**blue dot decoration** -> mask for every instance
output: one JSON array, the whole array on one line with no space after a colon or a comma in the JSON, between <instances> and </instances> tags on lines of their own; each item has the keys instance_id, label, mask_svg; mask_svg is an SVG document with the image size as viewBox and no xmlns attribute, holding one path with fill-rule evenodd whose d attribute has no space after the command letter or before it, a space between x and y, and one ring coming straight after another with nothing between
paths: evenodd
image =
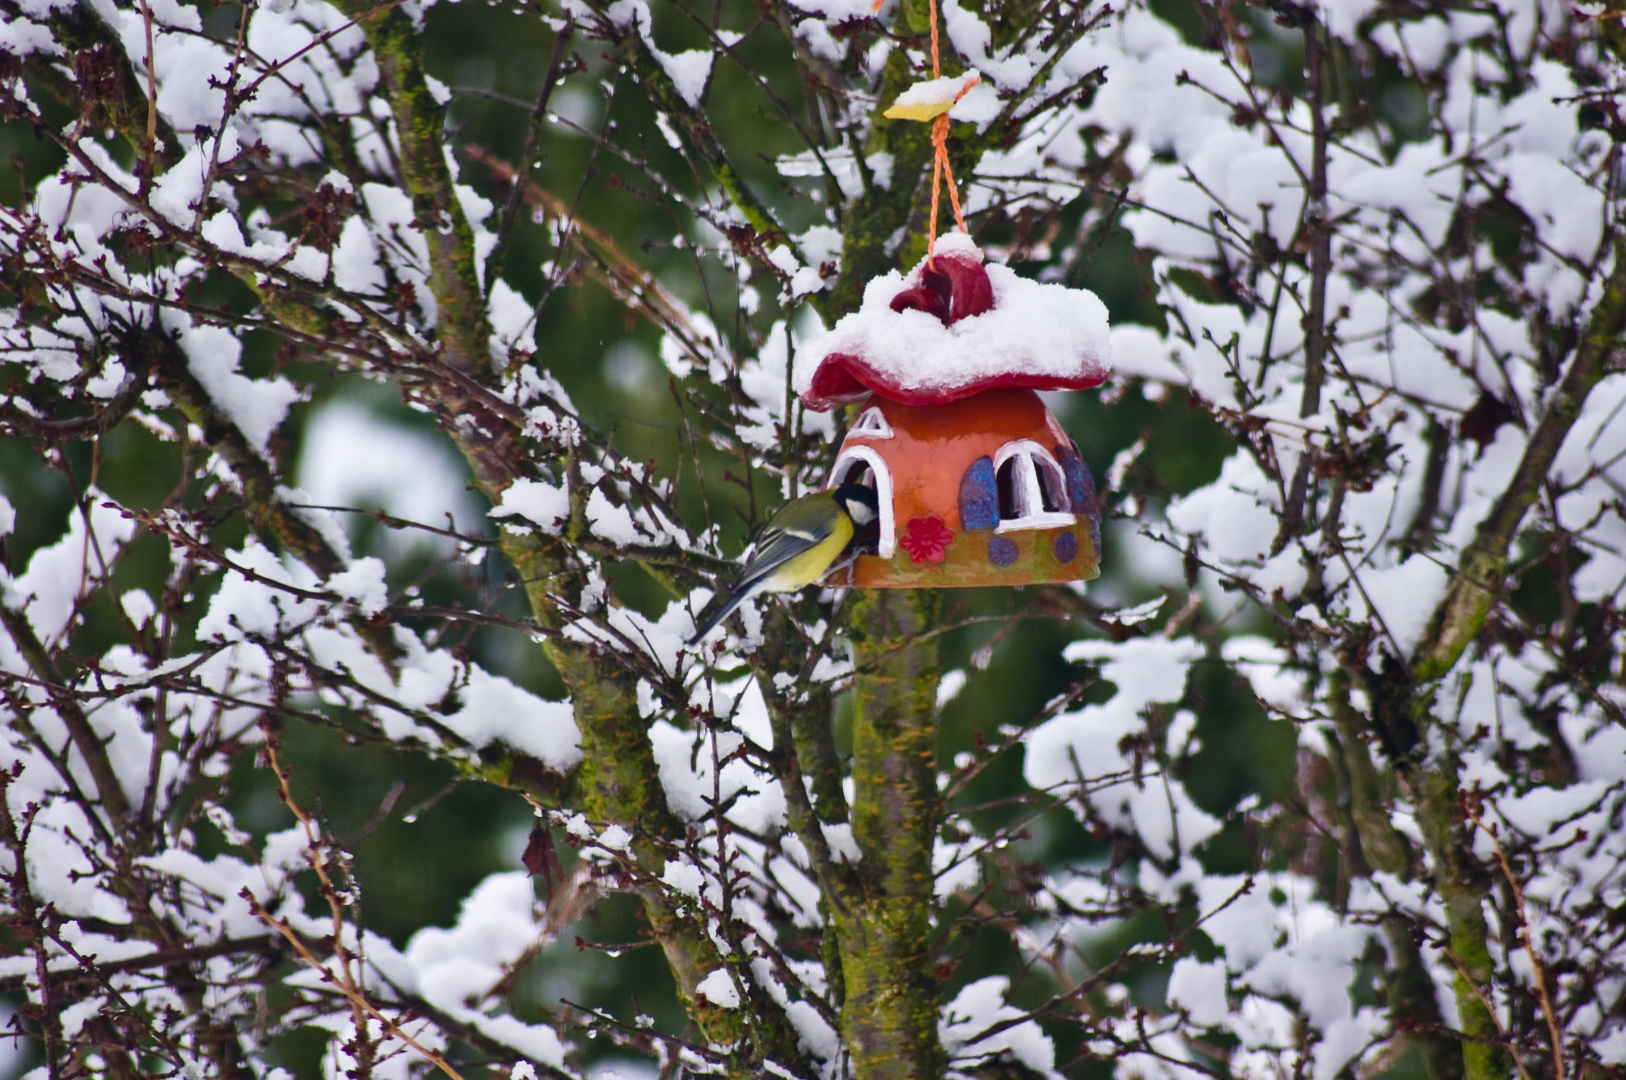
<instances>
[{"instance_id":1,"label":"blue dot decoration","mask_svg":"<svg viewBox=\"0 0 1626 1080\"><path fill-rule=\"evenodd\" d=\"M1079 548L1077 539L1074 533L1070 531L1063 531L1052 540L1052 550L1057 561L1065 565L1070 563L1076 558Z\"/></svg>"},{"instance_id":2,"label":"blue dot decoration","mask_svg":"<svg viewBox=\"0 0 1626 1080\"><path fill-rule=\"evenodd\" d=\"M1015 541L1006 536L997 536L990 539L988 546L988 561L995 566L1003 568L1013 565L1018 558L1019 548Z\"/></svg>"}]
</instances>

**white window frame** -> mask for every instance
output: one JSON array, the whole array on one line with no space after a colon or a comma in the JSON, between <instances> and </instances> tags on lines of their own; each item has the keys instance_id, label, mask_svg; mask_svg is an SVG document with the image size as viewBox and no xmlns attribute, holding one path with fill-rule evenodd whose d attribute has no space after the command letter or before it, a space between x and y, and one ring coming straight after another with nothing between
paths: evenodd
<instances>
[{"instance_id":1,"label":"white window frame","mask_svg":"<svg viewBox=\"0 0 1626 1080\"><path fill-rule=\"evenodd\" d=\"M848 432L848 436L853 436L878 439L889 439L894 438L893 430L878 407L871 406L860 414Z\"/></svg>"},{"instance_id":2,"label":"white window frame","mask_svg":"<svg viewBox=\"0 0 1626 1080\"><path fill-rule=\"evenodd\" d=\"M1049 472L1063 503L1070 503L1064 470L1049 451L1032 440L1023 439L1011 442L1000 448L994 459L996 482L1001 468L1013 458L1020 460L1013 470L1013 485L1018 517L1006 519L1002 515L995 533L1076 525L1076 515L1070 511L1045 511L1038 473L1041 468Z\"/></svg>"},{"instance_id":3,"label":"white window frame","mask_svg":"<svg viewBox=\"0 0 1626 1080\"><path fill-rule=\"evenodd\" d=\"M896 538L893 505L893 484L889 469L878 452L872 448L859 446L844 449L833 465L826 487L834 486L836 477L841 476L853 462L861 462L868 466L875 481L879 515L879 534L877 546L877 555L882 558L892 558L896 547Z\"/></svg>"}]
</instances>

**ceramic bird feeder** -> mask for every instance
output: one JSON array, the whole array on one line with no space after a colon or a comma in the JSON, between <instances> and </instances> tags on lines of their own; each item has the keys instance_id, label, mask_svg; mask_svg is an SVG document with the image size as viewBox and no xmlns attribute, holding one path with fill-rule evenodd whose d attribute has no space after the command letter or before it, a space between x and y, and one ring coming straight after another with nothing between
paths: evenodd
<instances>
[{"instance_id":1,"label":"ceramic bird feeder","mask_svg":"<svg viewBox=\"0 0 1626 1080\"><path fill-rule=\"evenodd\" d=\"M895 273L869 283L862 306L798 360L797 389L807 407L820 411L852 403L859 405L828 480L829 486L856 481L876 489L881 516L874 554L862 554L833 576L830 583L874 588L1015 585L1095 578L1100 570L1100 520L1093 480L1083 458L1036 391L1089 388L1103 383L1109 366L1106 308L1091 292L1021 279L1006 266L983 264L980 251L961 233L939 238L933 256L906 277Z\"/></svg>"}]
</instances>

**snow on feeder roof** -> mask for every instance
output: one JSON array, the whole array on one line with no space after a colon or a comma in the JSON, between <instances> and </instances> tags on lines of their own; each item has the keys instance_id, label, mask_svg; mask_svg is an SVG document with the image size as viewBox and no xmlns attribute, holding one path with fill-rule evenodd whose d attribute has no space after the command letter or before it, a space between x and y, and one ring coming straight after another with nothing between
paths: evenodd
<instances>
[{"instance_id":1,"label":"snow on feeder roof","mask_svg":"<svg viewBox=\"0 0 1626 1080\"><path fill-rule=\"evenodd\" d=\"M862 307L802 356L795 385L808 407L821 410L875 396L849 427L827 483L861 483L876 489L880 514L872 546L834 574L832 583L874 588L1015 585L1094 578L1099 573L1100 517L1093 480L1076 446L1035 391L1094 387L1106 379L1108 326L1104 305L1090 292L1023 280L1003 265L983 266L980 252L963 233L938 239L934 254L906 277L894 272L868 285Z\"/></svg>"},{"instance_id":2,"label":"snow on feeder roof","mask_svg":"<svg viewBox=\"0 0 1626 1080\"><path fill-rule=\"evenodd\" d=\"M1023 279L1002 264L982 264L982 253L964 233L952 233L937 239L934 257L922 262L906 277L895 271L868 283L860 310L841 319L830 333L798 357L794 386L808 407L820 411L861 400L871 392L896 402L914 405L946 404L997 387L1041 390L1086 389L1102 384L1109 370L1108 317L1103 303L1091 292Z\"/></svg>"}]
</instances>

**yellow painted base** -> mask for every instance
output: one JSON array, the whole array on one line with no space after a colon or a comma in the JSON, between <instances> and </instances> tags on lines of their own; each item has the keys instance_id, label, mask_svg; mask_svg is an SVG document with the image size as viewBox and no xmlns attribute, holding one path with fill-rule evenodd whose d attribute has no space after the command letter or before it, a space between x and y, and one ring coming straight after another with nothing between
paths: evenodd
<instances>
[{"instance_id":1,"label":"yellow painted base","mask_svg":"<svg viewBox=\"0 0 1626 1080\"><path fill-rule=\"evenodd\" d=\"M942 562L915 562L901 546L890 560L872 556L860 556L855 563L826 577L825 585L867 588L946 588L1020 585L1095 579L1099 574L1100 553L1095 549L1088 521L1081 521L1076 527L997 533L992 529L959 531L945 550ZM1015 543L1017 556L1008 566L1000 566L990 560L990 544L997 538ZM1057 539L1070 532L1077 543L1077 552L1069 563L1061 561L1054 552Z\"/></svg>"}]
</instances>

